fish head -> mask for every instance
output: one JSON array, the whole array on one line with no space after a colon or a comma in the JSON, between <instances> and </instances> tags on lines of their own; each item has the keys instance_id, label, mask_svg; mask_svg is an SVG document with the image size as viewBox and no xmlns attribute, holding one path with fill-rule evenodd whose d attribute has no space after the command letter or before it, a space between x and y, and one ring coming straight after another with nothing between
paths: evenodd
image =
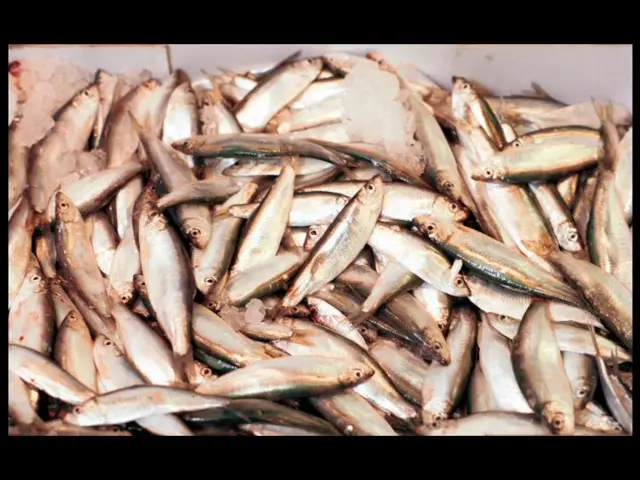
<instances>
[{"instance_id":1,"label":"fish head","mask_svg":"<svg viewBox=\"0 0 640 480\"><path fill-rule=\"evenodd\" d=\"M211 222L206 218L187 218L180 226L181 230L194 246L200 249L206 248L211 236Z\"/></svg>"},{"instance_id":2,"label":"fish head","mask_svg":"<svg viewBox=\"0 0 640 480\"><path fill-rule=\"evenodd\" d=\"M586 376L582 376L572 382L574 401L577 410L582 410L591 399L592 394L594 390L593 387L593 379Z\"/></svg>"},{"instance_id":3,"label":"fish head","mask_svg":"<svg viewBox=\"0 0 640 480\"><path fill-rule=\"evenodd\" d=\"M171 144L174 149L185 154L189 155L193 155L198 147L205 143L196 137L191 137L191 138L175 141Z\"/></svg>"},{"instance_id":4,"label":"fish head","mask_svg":"<svg viewBox=\"0 0 640 480\"><path fill-rule=\"evenodd\" d=\"M368 203L377 198L382 198L384 185L383 179L381 175L376 175L363 186L357 195L359 200L364 203Z\"/></svg>"},{"instance_id":5,"label":"fish head","mask_svg":"<svg viewBox=\"0 0 640 480\"><path fill-rule=\"evenodd\" d=\"M303 249L306 253L311 250L319 240L325 232L330 225L313 225L308 229L303 245Z\"/></svg>"},{"instance_id":6,"label":"fish head","mask_svg":"<svg viewBox=\"0 0 640 480\"><path fill-rule=\"evenodd\" d=\"M218 280L216 277L214 269L210 268L198 268L194 270L194 277L197 289L201 292L206 296L209 294Z\"/></svg>"},{"instance_id":7,"label":"fish head","mask_svg":"<svg viewBox=\"0 0 640 480\"><path fill-rule=\"evenodd\" d=\"M469 210L461 204L450 199L450 198L443 196L438 196L433 205L432 213L434 216L448 218L457 222L464 222L469 216Z\"/></svg>"},{"instance_id":8,"label":"fish head","mask_svg":"<svg viewBox=\"0 0 640 480\"><path fill-rule=\"evenodd\" d=\"M24 282L26 282L25 288L26 286L30 294L38 294L45 293L47 290L48 283L41 270L38 261L32 258L25 276Z\"/></svg>"},{"instance_id":9,"label":"fish head","mask_svg":"<svg viewBox=\"0 0 640 480\"><path fill-rule=\"evenodd\" d=\"M112 295L114 300L121 303L125 305L129 305L133 300L136 294L136 290L134 286L132 281L126 281L124 282L117 282L117 284L111 284L109 290Z\"/></svg>"},{"instance_id":10,"label":"fish head","mask_svg":"<svg viewBox=\"0 0 640 480\"><path fill-rule=\"evenodd\" d=\"M103 417L100 413L100 406L93 397L82 404L74 406L71 411L64 416L63 420L67 423L78 426L92 426L103 423Z\"/></svg>"},{"instance_id":11,"label":"fish head","mask_svg":"<svg viewBox=\"0 0 640 480\"><path fill-rule=\"evenodd\" d=\"M435 399L430 394L429 389L425 389L423 392L423 401L425 405L422 410L422 419L424 427L431 429L438 429L444 421L448 419L447 411L450 410L450 402L446 401L440 401L434 402Z\"/></svg>"},{"instance_id":12,"label":"fish head","mask_svg":"<svg viewBox=\"0 0 640 480\"><path fill-rule=\"evenodd\" d=\"M503 315L492 313L486 313L482 315L486 320L488 325L495 331L508 338L513 338L517 333L521 322L520 320Z\"/></svg>"},{"instance_id":13,"label":"fish head","mask_svg":"<svg viewBox=\"0 0 640 480\"><path fill-rule=\"evenodd\" d=\"M451 219L432 216L434 215L422 215L413 219L413 223L421 234L430 240L436 243L442 243L444 242L453 235L454 229L454 223Z\"/></svg>"},{"instance_id":14,"label":"fish head","mask_svg":"<svg viewBox=\"0 0 640 480\"><path fill-rule=\"evenodd\" d=\"M70 310L67 314L62 324L73 330L85 331L87 327L82 316L75 310Z\"/></svg>"},{"instance_id":15,"label":"fish head","mask_svg":"<svg viewBox=\"0 0 640 480\"><path fill-rule=\"evenodd\" d=\"M430 359L444 366L451 364L451 353L446 341L439 330L437 335L429 329L424 329L422 332L422 336L424 340L424 344L421 349L421 356L425 358Z\"/></svg>"},{"instance_id":16,"label":"fish head","mask_svg":"<svg viewBox=\"0 0 640 480\"><path fill-rule=\"evenodd\" d=\"M147 296L147 287L146 282L143 275L141 274L135 274L133 278L133 284L137 292L142 296Z\"/></svg>"},{"instance_id":17,"label":"fish head","mask_svg":"<svg viewBox=\"0 0 640 480\"><path fill-rule=\"evenodd\" d=\"M375 372L371 367L362 363L358 364L350 367L345 371L339 375L339 380L340 384L346 387L354 386L364 382L373 376Z\"/></svg>"},{"instance_id":18,"label":"fish head","mask_svg":"<svg viewBox=\"0 0 640 480\"><path fill-rule=\"evenodd\" d=\"M504 168L502 167L499 155L496 155L486 162L472 169L471 174L472 179L478 181L490 182L499 181L504 175L506 173Z\"/></svg>"},{"instance_id":19,"label":"fish head","mask_svg":"<svg viewBox=\"0 0 640 480\"><path fill-rule=\"evenodd\" d=\"M93 352L94 360L97 367L101 363L100 359L109 359L118 358L123 356L123 352L119 349L113 341L103 335L97 335L94 341L93 346Z\"/></svg>"},{"instance_id":20,"label":"fish head","mask_svg":"<svg viewBox=\"0 0 640 480\"><path fill-rule=\"evenodd\" d=\"M55 206L56 218L58 222L66 223L79 222L84 222L79 211L68 196L67 196L61 191L57 191L55 198Z\"/></svg>"},{"instance_id":21,"label":"fish head","mask_svg":"<svg viewBox=\"0 0 640 480\"><path fill-rule=\"evenodd\" d=\"M566 251L573 252L578 252L582 250L583 246L578 230L573 222L563 221L558 227L558 238L560 246Z\"/></svg>"},{"instance_id":22,"label":"fish head","mask_svg":"<svg viewBox=\"0 0 640 480\"><path fill-rule=\"evenodd\" d=\"M363 339L369 344L374 343L378 338L378 331L374 328L367 325L361 325L357 327L358 332L362 335Z\"/></svg>"},{"instance_id":23,"label":"fish head","mask_svg":"<svg viewBox=\"0 0 640 480\"><path fill-rule=\"evenodd\" d=\"M560 404L558 401L545 404L542 410L541 415L544 425L553 433L559 435L569 435L573 433L574 425L574 419L572 414L574 409L573 404L568 405Z\"/></svg>"},{"instance_id":24,"label":"fish head","mask_svg":"<svg viewBox=\"0 0 640 480\"><path fill-rule=\"evenodd\" d=\"M82 90L72 99L71 104L74 110L74 117L79 125L85 124L87 120L89 120L95 117L97 113L100 101L99 88L97 84L92 84Z\"/></svg>"},{"instance_id":25,"label":"fish head","mask_svg":"<svg viewBox=\"0 0 640 480\"><path fill-rule=\"evenodd\" d=\"M465 121L466 119L469 104L477 100L478 98L478 94L469 80L463 77L454 76L452 79L451 102L454 118L459 121Z\"/></svg>"}]
</instances>

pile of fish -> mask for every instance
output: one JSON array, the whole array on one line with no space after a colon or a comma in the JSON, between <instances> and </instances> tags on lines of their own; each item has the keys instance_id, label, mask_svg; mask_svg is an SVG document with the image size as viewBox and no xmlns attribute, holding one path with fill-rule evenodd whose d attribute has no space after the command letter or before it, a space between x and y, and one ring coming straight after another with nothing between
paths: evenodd
<instances>
[{"instance_id":1,"label":"pile of fish","mask_svg":"<svg viewBox=\"0 0 640 480\"><path fill-rule=\"evenodd\" d=\"M297 53L266 71L224 72L197 84L178 69L166 81L148 80L123 95L117 77L103 70L57 114L55 126L32 148L13 141L21 119L16 117L9 128L9 430L16 435L410 435L623 435L632 433L632 133L630 112L609 103L563 104L545 95L494 98L465 78L454 77L451 90L406 77L382 57L335 54L303 60ZM397 78L414 121L425 169L419 176L379 145L328 140L326 134L342 120L334 107L352 66L365 60Z\"/></svg>"}]
</instances>

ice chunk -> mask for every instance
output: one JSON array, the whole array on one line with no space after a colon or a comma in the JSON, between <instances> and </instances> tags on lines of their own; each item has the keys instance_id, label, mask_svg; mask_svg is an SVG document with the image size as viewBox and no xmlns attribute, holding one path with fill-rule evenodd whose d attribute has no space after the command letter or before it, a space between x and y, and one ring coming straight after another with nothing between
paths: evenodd
<instances>
[{"instance_id":1,"label":"ice chunk","mask_svg":"<svg viewBox=\"0 0 640 480\"><path fill-rule=\"evenodd\" d=\"M219 311L219 316L235 329L239 329L246 324L245 318L245 314L244 310L233 306L226 305Z\"/></svg>"},{"instance_id":2,"label":"ice chunk","mask_svg":"<svg viewBox=\"0 0 640 480\"><path fill-rule=\"evenodd\" d=\"M70 100L72 96L91 82L93 76L92 72L82 69L63 59L50 55L41 55L32 58L14 62L10 67L10 72L14 78L15 86L19 93L19 104L18 113L22 115L21 141L27 145L31 145L43 137L53 124L52 118L57 110Z\"/></svg>"},{"instance_id":3,"label":"ice chunk","mask_svg":"<svg viewBox=\"0 0 640 480\"><path fill-rule=\"evenodd\" d=\"M406 104L408 92L401 90L398 79L394 74L380 70L374 62L365 62L355 65L345 80L345 94L343 98L343 123L350 142L361 142L378 145L384 148L388 154L398 157L400 161L405 162L419 177L425 168L421 158L421 150L414 138L415 130L415 121Z\"/></svg>"},{"instance_id":4,"label":"ice chunk","mask_svg":"<svg viewBox=\"0 0 640 480\"><path fill-rule=\"evenodd\" d=\"M248 302L246 306L245 317L246 323L250 323L253 324L262 322L266 314L266 310L261 300L254 298Z\"/></svg>"}]
</instances>

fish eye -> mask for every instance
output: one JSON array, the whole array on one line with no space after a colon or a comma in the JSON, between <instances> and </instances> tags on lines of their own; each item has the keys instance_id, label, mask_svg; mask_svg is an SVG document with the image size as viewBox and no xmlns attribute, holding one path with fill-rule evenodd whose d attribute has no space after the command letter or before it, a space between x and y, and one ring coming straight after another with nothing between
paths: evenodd
<instances>
[{"instance_id":1,"label":"fish eye","mask_svg":"<svg viewBox=\"0 0 640 480\"><path fill-rule=\"evenodd\" d=\"M431 223L426 226L426 228L427 232L431 233L435 231L436 229L436 225L433 223Z\"/></svg>"},{"instance_id":2,"label":"fish eye","mask_svg":"<svg viewBox=\"0 0 640 480\"><path fill-rule=\"evenodd\" d=\"M202 373L203 376L208 376L212 375L212 373L211 369L204 367L206 368L203 368L201 373Z\"/></svg>"},{"instance_id":3,"label":"fish eye","mask_svg":"<svg viewBox=\"0 0 640 480\"><path fill-rule=\"evenodd\" d=\"M435 428L439 427L441 423L444 419L442 415L440 414L436 414L433 418L431 423L431 427L434 428Z\"/></svg>"},{"instance_id":4,"label":"fish eye","mask_svg":"<svg viewBox=\"0 0 640 480\"><path fill-rule=\"evenodd\" d=\"M89 90L84 90L83 95L87 97L91 96L90 95L90 94Z\"/></svg>"},{"instance_id":5,"label":"fish eye","mask_svg":"<svg viewBox=\"0 0 640 480\"><path fill-rule=\"evenodd\" d=\"M372 184L370 183L368 184L367 185L367 189L371 192L375 191L376 187Z\"/></svg>"},{"instance_id":6,"label":"fish eye","mask_svg":"<svg viewBox=\"0 0 640 480\"><path fill-rule=\"evenodd\" d=\"M577 392L577 396L579 397L583 397L585 396L587 392L584 388L580 388Z\"/></svg>"},{"instance_id":7,"label":"fish eye","mask_svg":"<svg viewBox=\"0 0 640 480\"><path fill-rule=\"evenodd\" d=\"M453 212L457 211L459 207L458 206L456 203L450 203L449 207L452 212Z\"/></svg>"},{"instance_id":8,"label":"fish eye","mask_svg":"<svg viewBox=\"0 0 640 480\"><path fill-rule=\"evenodd\" d=\"M435 349L433 350L440 351L442 349L442 345L438 342L436 342L433 347Z\"/></svg>"},{"instance_id":9,"label":"fish eye","mask_svg":"<svg viewBox=\"0 0 640 480\"><path fill-rule=\"evenodd\" d=\"M356 369L354 372L354 374L355 378L359 379L363 377L363 373L360 369Z\"/></svg>"},{"instance_id":10,"label":"fish eye","mask_svg":"<svg viewBox=\"0 0 640 480\"><path fill-rule=\"evenodd\" d=\"M512 142L511 146L516 148L522 146L522 145L521 141L517 140L516 140Z\"/></svg>"},{"instance_id":11,"label":"fish eye","mask_svg":"<svg viewBox=\"0 0 640 480\"><path fill-rule=\"evenodd\" d=\"M501 321L505 321L507 317L504 315L499 315L498 319Z\"/></svg>"},{"instance_id":12,"label":"fish eye","mask_svg":"<svg viewBox=\"0 0 640 480\"><path fill-rule=\"evenodd\" d=\"M63 202L60 202L60 207L64 209L68 208L69 204L65 201L61 201Z\"/></svg>"},{"instance_id":13,"label":"fish eye","mask_svg":"<svg viewBox=\"0 0 640 480\"><path fill-rule=\"evenodd\" d=\"M463 280L462 276L458 275L455 280L455 286L461 288L465 285L464 278Z\"/></svg>"},{"instance_id":14,"label":"fish eye","mask_svg":"<svg viewBox=\"0 0 640 480\"><path fill-rule=\"evenodd\" d=\"M315 229L313 229L309 231L309 235L312 237L316 236L318 233L319 232Z\"/></svg>"},{"instance_id":15,"label":"fish eye","mask_svg":"<svg viewBox=\"0 0 640 480\"><path fill-rule=\"evenodd\" d=\"M493 169L489 167L486 167L484 173L485 177L489 178L492 177L493 173Z\"/></svg>"},{"instance_id":16,"label":"fish eye","mask_svg":"<svg viewBox=\"0 0 640 480\"><path fill-rule=\"evenodd\" d=\"M471 89L469 88L471 88L469 83L463 83L461 87L463 89L461 90L467 91Z\"/></svg>"},{"instance_id":17,"label":"fish eye","mask_svg":"<svg viewBox=\"0 0 640 480\"><path fill-rule=\"evenodd\" d=\"M552 420L552 425L555 429L559 429L563 427L564 423L563 419L558 417L557 417Z\"/></svg>"},{"instance_id":18,"label":"fish eye","mask_svg":"<svg viewBox=\"0 0 640 480\"><path fill-rule=\"evenodd\" d=\"M36 282L40 280L41 278L40 276L36 274L31 277L31 281Z\"/></svg>"},{"instance_id":19,"label":"fish eye","mask_svg":"<svg viewBox=\"0 0 640 480\"><path fill-rule=\"evenodd\" d=\"M578 240L578 234L575 232L571 232L568 236L568 240L574 242Z\"/></svg>"},{"instance_id":20,"label":"fish eye","mask_svg":"<svg viewBox=\"0 0 640 480\"><path fill-rule=\"evenodd\" d=\"M445 181L443 185L445 189L449 190L453 189L454 186L452 182L450 181Z\"/></svg>"},{"instance_id":21,"label":"fish eye","mask_svg":"<svg viewBox=\"0 0 640 480\"><path fill-rule=\"evenodd\" d=\"M106 340L104 343L104 345L108 347L113 345L113 342L110 340Z\"/></svg>"},{"instance_id":22,"label":"fish eye","mask_svg":"<svg viewBox=\"0 0 640 480\"><path fill-rule=\"evenodd\" d=\"M73 413L80 414L81 412L81 408L78 406L77 406L73 408Z\"/></svg>"},{"instance_id":23,"label":"fish eye","mask_svg":"<svg viewBox=\"0 0 640 480\"><path fill-rule=\"evenodd\" d=\"M124 294L120 296L121 301L124 303L128 303L129 299L129 296L125 294Z\"/></svg>"},{"instance_id":24,"label":"fish eye","mask_svg":"<svg viewBox=\"0 0 640 480\"><path fill-rule=\"evenodd\" d=\"M215 305L214 304L213 302L209 302L208 301L207 306L209 309L213 309Z\"/></svg>"},{"instance_id":25,"label":"fish eye","mask_svg":"<svg viewBox=\"0 0 640 480\"><path fill-rule=\"evenodd\" d=\"M208 276L207 278L206 276L204 280L207 285L212 285L214 283L214 279L212 277Z\"/></svg>"},{"instance_id":26,"label":"fish eye","mask_svg":"<svg viewBox=\"0 0 640 480\"><path fill-rule=\"evenodd\" d=\"M196 238L200 236L201 236L202 233L200 229L198 228L191 228L188 234L191 238Z\"/></svg>"}]
</instances>

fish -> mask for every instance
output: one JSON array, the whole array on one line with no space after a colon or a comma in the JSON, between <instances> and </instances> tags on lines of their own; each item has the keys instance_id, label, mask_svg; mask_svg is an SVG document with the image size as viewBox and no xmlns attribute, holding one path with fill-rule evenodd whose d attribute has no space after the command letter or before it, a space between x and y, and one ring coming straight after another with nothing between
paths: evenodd
<instances>
[{"instance_id":1,"label":"fish","mask_svg":"<svg viewBox=\"0 0 640 480\"><path fill-rule=\"evenodd\" d=\"M113 342L103 336L97 336L93 343L92 356L98 376L98 381L101 386L100 393L106 393L138 385L144 385L145 381L142 377L128 362L123 354ZM186 436L192 436L190 429L177 417L173 415L157 415L138 419L137 423L148 431L157 435Z\"/></svg>"},{"instance_id":2,"label":"fish","mask_svg":"<svg viewBox=\"0 0 640 480\"><path fill-rule=\"evenodd\" d=\"M582 306L583 302L575 291L561 280L538 266L526 257L487 235L460 224L442 219L425 216L414 218L414 223L420 232L432 242L446 252L462 260L471 271L491 281L499 283L505 287L533 294L547 298L561 300L577 306Z\"/></svg>"},{"instance_id":3,"label":"fish","mask_svg":"<svg viewBox=\"0 0 640 480\"><path fill-rule=\"evenodd\" d=\"M140 140L167 190L171 191L196 180L195 176L191 171L189 167L176 151L164 143L152 133L148 133L132 118L137 132L140 136ZM193 245L199 248L205 248L211 236L211 214L205 205L189 203L178 205L175 210L180 230Z\"/></svg>"},{"instance_id":4,"label":"fish","mask_svg":"<svg viewBox=\"0 0 640 480\"><path fill-rule=\"evenodd\" d=\"M236 259L231 271L232 275L247 269L250 265L268 260L276 255L284 234L294 198L294 185L295 171L290 162L284 165L282 172L265 198L253 214L245 227L236 255Z\"/></svg>"},{"instance_id":5,"label":"fish","mask_svg":"<svg viewBox=\"0 0 640 480\"><path fill-rule=\"evenodd\" d=\"M57 398L67 403L74 405L80 404L94 396L95 392L90 389L60 367L46 356L30 348L21 345L9 344L9 371L17 375L25 382L47 393L50 397Z\"/></svg>"},{"instance_id":6,"label":"fish","mask_svg":"<svg viewBox=\"0 0 640 480\"><path fill-rule=\"evenodd\" d=\"M594 346L596 350L596 356L595 361L599 379L603 390L605 401L614 417L624 429L627 433L632 434L632 413L633 409L632 404L632 396L626 389L617 376L610 374L609 369L599 352L598 345L592 327L590 331L592 336Z\"/></svg>"},{"instance_id":7,"label":"fish","mask_svg":"<svg viewBox=\"0 0 640 480\"><path fill-rule=\"evenodd\" d=\"M569 323L557 323L553 315L551 307L549 305L547 313L550 317L558 346L562 352L570 352L592 356L596 356L596 351L593 346L588 329L580 325ZM486 318L489 324L497 331L509 339L513 339L517 333L521 320L510 318L503 315L487 314ZM623 361L631 361L631 355L616 343L605 336L597 335L596 338L602 355L612 359L617 358Z\"/></svg>"},{"instance_id":8,"label":"fish","mask_svg":"<svg viewBox=\"0 0 640 480\"><path fill-rule=\"evenodd\" d=\"M85 301L89 308L93 309L103 319L110 318L112 301L108 295L105 286L91 243L88 238L83 219L79 210L68 196L59 190L56 194L56 208L55 236L57 261L60 266L61 276L77 291L79 296Z\"/></svg>"},{"instance_id":9,"label":"fish","mask_svg":"<svg viewBox=\"0 0 640 480\"><path fill-rule=\"evenodd\" d=\"M417 421L418 413L414 406L409 403L396 391L385 372L374 359L354 343L316 324L293 318L279 318L274 321L288 326L294 330L294 336L290 339L272 342L276 347L294 356L301 355L318 355L349 359L368 365L375 372L371 378L353 388L354 392L367 400L376 408L408 425L412 425Z\"/></svg>"},{"instance_id":10,"label":"fish","mask_svg":"<svg viewBox=\"0 0 640 480\"><path fill-rule=\"evenodd\" d=\"M317 58L294 61L281 66L261 80L235 107L234 114L245 132L262 131L268 123L280 110L297 97L318 77L322 68L322 60Z\"/></svg>"},{"instance_id":11,"label":"fish","mask_svg":"<svg viewBox=\"0 0 640 480\"><path fill-rule=\"evenodd\" d=\"M363 398L352 391L346 391L341 393L312 397L309 402L326 418L334 424L344 435L353 436L394 436L398 435L380 413Z\"/></svg>"},{"instance_id":12,"label":"fish","mask_svg":"<svg viewBox=\"0 0 640 480\"><path fill-rule=\"evenodd\" d=\"M629 231L620 197L616 185L616 169L620 161L620 140L616 128L611 119L611 105L597 107L603 125L602 132L604 148L604 156L598 166L598 177L593 196L591 212L587 229L587 234L590 257L593 263L620 280L628 289L632 291L632 237Z\"/></svg>"},{"instance_id":13,"label":"fish","mask_svg":"<svg viewBox=\"0 0 640 480\"><path fill-rule=\"evenodd\" d=\"M35 231L36 225L35 215L30 202L28 199L24 199L19 205L16 211L9 222L8 239L9 283L8 288L9 304L9 308L11 308L12 303L18 293L28 268L31 256L31 250L32 238Z\"/></svg>"},{"instance_id":14,"label":"fish","mask_svg":"<svg viewBox=\"0 0 640 480\"><path fill-rule=\"evenodd\" d=\"M517 333L512 342L512 361L515 374L521 389L530 406L548 429L553 433L559 435L573 435L575 428L575 418L572 388L570 380L564 367L562 356L556 340L552 324L547 312L546 302L535 302L530 305L521 322Z\"/></svg>"},{"instance_id":15,"label":"fish","mask_svg":"<svg viewBox=\"0 0 640 480\"><path fill-rule=\"evenodd\" d=\"M212 234L207 246L203 249L194 248L192 257L194 277L197 289L206 296L210 293L215 284L221 280L229 268L236 250L236 245L243 221L241 219L219 216L212 219ZM251 182L245 185L242 189L231 196L221 207L225 209L237 204L246 204L254 197L258 190L258 183Z\"/></svg>"},{"instance_id":16,"label":"fish","mask_svg":"<svg viewBox=\"0 0 640 480\"><path fill-rule=\"evenodd\" d=\"M374 370L366 364L348 359L343 359L315 356L296 355L291 357L285 357L261 361L234 371L216 379L202 383L194 390L198 393L231 398L262 398L271 400L320 395L355 386L374 376Z\"/></svg>"},{"instance_id":17,"label":"fish","mask_svg":"<svg viewBox=\"0 0 640 480\"><path fill-rule=\"evenodd\" d=\"M433 191L400 182L385 182L384 194L381 218L406 222L411 222L413 218L422 214L427 214L449 218L459 222L467 220L470 212L461 204ZM364 185L365 181L351 181L347 180L317 185L301 189L300 192L327 192L352 197Z\"/></svg>"},{"instance_id":18,"label":"fish","mask_svg":"<svg viewBox=\"0 0 640 480\"><path fill-rule=\"evenodd\" d=\"M92 84L77 93L57 114L55 124L40 141L30 148L30 156L27 172L29 196L34 210L38 213L44 212L55 190L59 187L62 176L66 171L57 169L56 165L60 157L70 152L83 150L89 139L98 110L99 102L99 93L97 84Z\"/></svg>"},{"instance_id":19,"label":"fish","mask_svg":"<svg viewBox=\"0 0 640 480\"><path fill-rule=\"evenodd\" d=\"M89 330L84 320L76 311L73 310L68 313L58 330L54 350L54 358L61 367L88 388L93 391L97 391L97 379L95 367L92 360L93 341Z\"/></svg>"},{"instance_id":20,"label":"fish","mask_svg":"<svg viewBox=\"0 0 640 480\"><path fill-rule=\"evenodd\" d=\"M173 352L179 360L185 363L185 368L189 368L190 360L192 356L191 337L191 319L193 300L196 289L187 252L177 233L169 223L165 215L159 212L152 198L144 198L142 204L139 219L138 233L141 268L147 286L149 299L154 315L171 342Z\"/></svg>"},{"instance_id":21,"label":"fish","mask_svg":"<svg viewBox=\"0 0 640 480\"><path fill-rule=\"evenodd\" d=\"M381 210L384 187L380 177L375 177L371 181L366 183L355 196L351 199L334 220L320 240L308 255L289 288L281 303L283 307L291 307L300 303L305 296L313 293L336 277L357 255L365 245L375 226Z\"/></svg>"},{"instance_id":22,"label":"fish","mask_svg":"<svg viewBox=\"0 0 640 480\"><path fill-rule=\"evenodd\" d=\"M82 426L90 426L119 424L159 415L201 410L208 408L222 408L228 405L228 401L217 397L200 395L192 391L163 386L136 385L126 388L120 389L92 397L80 405L76 405L70 413L65 416L65 421L73 425Z\"/></svg>"},{"instance_id":23,"label":"fish","mask_svg":"<svg viewBox=\"0 0 640 480\"><path fill-rule=\"evenodd\" d=\"M303 227L320 224L330 224L344 207L349 200L346 196L328 193L297 193L293 198L291 208L289 213L287 225L291 227ZM232 216L245 219L250 218L257 211L261 204L257 203L241 205L241 204L231 206L227 212Z\"/></svg>"},{"instance_id":24,"label":"fish","mask_svg":"<svg viewBox=\"0 0 640 480\"><path fill-rule=\"evenodd\" d=\"M603 323L606 328L610 331L628 348L632 349L633 338L632 325L632 293L617 278L590 262L576 258L568 253L560 252L549 258L564 275L567 280L579 290L591 309Z\"/></svg>"},{"instance_id":25,"label":"fish","mask_svg":"<svg viewBox=\"0 0 640 480\"><path fill-rule=\"evenodd\" d=\"M421 398L423 424L428 427L437 428L443 421L448 419L464 394L473 364L473 353L476 342L477 324L477 314L470 308L459 307L454 309L451 314L453 318L447 340L451 354L451 363L445 366L432 362L422 379Z\"/></svg>"},{"instance_id":26,"label":"fish","mask_svg":"<svg viewBox=\"0 0 640 480\"><path fill-rule=\"evenodd\" d=\"M425 361L413 354L405 348L400 347L390 340L380 338L372 344L369 350L370 354L379 364L399 391L408 400L417 405L422 405L421 391L424 380L428 374L429 365Z\"/></svg>"}]
</instances>

